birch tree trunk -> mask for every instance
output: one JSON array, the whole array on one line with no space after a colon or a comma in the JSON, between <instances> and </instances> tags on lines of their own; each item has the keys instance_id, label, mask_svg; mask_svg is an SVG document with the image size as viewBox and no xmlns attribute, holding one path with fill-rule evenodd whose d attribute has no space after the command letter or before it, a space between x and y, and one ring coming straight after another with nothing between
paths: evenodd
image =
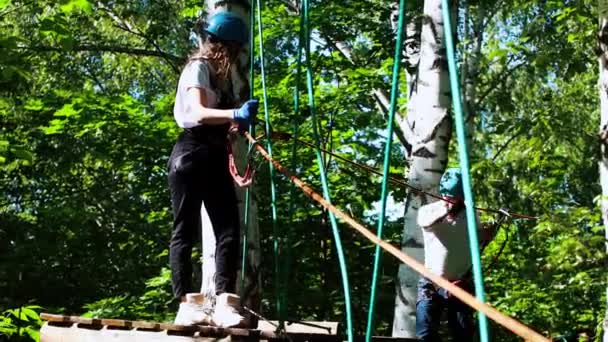
<instances>
[{"instance_id":1,"label":"birch tree trunk","mask_svg":"<svg viewBox=\"0 0 608 342\"><path fill-rule=\"evenodd\" d=\"M606 241L608 241L608 0L599 0L599 22L600 24L598 38L599 66L599 85L600 107L600 116L601 158L599 164L600 181L602 189L602 197L601 202L602 216L605 227ZM608 342L608 302L603 326L604 330L603 341ZM607 253L608 251L608 243L607 245Z\"/></svg>"},{"instance_id":2,"label":"birch tree trunk","mask_svg":"<svg viewBox=\"0 0 608 342\"><path fill-rule=\"evenodd\" d=\"M448 147L452 131L451 117L449 113L451 101L444 35L441 0L426 0L424 4L422 22L420 33L420 50L416 51L417 25L408 25L406 45L409 49L406 65L409 88L409 96L407 116L399 123L409 144L406 148L408 154L409 168L407 177L410 184L427 192L437 193L438 183L447 165ZM415 320L418 274L404 265L400 265L396 290L395 307L392 336L397 337L415 337ZM424 258L424 244L421 230L416 221L418 209L432 200L425 195L410 191L406 198L404 218L405 221L401 244L402 251L422 262Z\"/></svg>"},{"instance_id":3,"label":"birch tree trunk","mask_svg":"<svg viewBox=\"0 0 608 342\"><path fill-rule=\"evenodd\" d=\"M463 95L463 106L466 116L467 144L470 151L472 148L472 140L475 130L475 120L477 112L477 82L479 78L481 60L486 16L485 3L481 2L476 6L475 11L472 11L471 6L468 2L463 2L464 12L463 18L465 35L464 40L469 41L464 47L463 60L461 71L461 87Z\"/></svg>"},{"instance_id":4,"label":"birch tree trunk","mask_svg":"<svg viewBox=\"0 0 608 342\"><path fill-rule=\"evenodd\" d=\"M241 232L241 243L245 242L244 233L248 234L246 239L248 250L245 278L244 291L240 294L245 305L259 312L260 302L260 295L261 273L259 272L261 263L259 227L257 220L257 205L253 191L250 191L250 204L248 214L248 226L245 225L245 196L246 190L235 185L239 209ZM212 226L204 205L201 209L202 235L202 254L201 258L202 270L201 292L209 298L215 298L215 239ZM237 67L231 70L231 82L233 87L232 91L235 98L240 104L248 99L250 90L249 83L249 46L247 46L239 56ZM206 0L207 18L218 12L229 11L236 13L249 25L251 5L249 0L230 1L220 0ZM239 136L232 146L237 166L242 175L246 166L248 146L247 141ZM239 274L237 283L238 290L241 278Z\"/></svg>"}]
</instances>

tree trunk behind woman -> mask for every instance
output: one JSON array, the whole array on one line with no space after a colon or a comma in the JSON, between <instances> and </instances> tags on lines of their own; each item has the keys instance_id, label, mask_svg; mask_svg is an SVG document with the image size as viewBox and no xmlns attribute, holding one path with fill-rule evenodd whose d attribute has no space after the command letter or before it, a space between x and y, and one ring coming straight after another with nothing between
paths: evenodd
<instances>
[{"instance_id":1,"label":"tree trunk behind woman","mask_svg":"<svg viewBox=\"0 0 608 342\"><path fill-rule=\"evenodd\" d=\"M248 252L245 277L244 292L240 294L245 305L259 312L261 275L259 271L261 263L259 229L257 218L257 206L254 194L250 190L250 205L248 213L248 226L245 225L245 197L246 189L236 187L237 200L239 204L239 212L241 228L241 244L244 240L243 234L247 233L247 240ZM202 222L202 274L201 291L209 298L215 297L215 287L214 283L215 271L215 240L212 226L204 206L201 210ZM242 52L237 62L237 67L232 69L231 76L232 90L234 97L238 103L242 103L249 99L249 67L250 63L249 52L249 45ZM230 11L236 13L249 25L250 21L250 10L251 6L249 0L235 1L228 5L226 1L216 0L206 0L207 18L220 11ZM242 174L246 165L248 147L245 139L240 137L232 144L238 169ZM237 280L237 289L240 289L240 275ZM238 3L247 4L245 6ZM253 190L253 186L249 189Z\"/></svg>"}]
</instances>

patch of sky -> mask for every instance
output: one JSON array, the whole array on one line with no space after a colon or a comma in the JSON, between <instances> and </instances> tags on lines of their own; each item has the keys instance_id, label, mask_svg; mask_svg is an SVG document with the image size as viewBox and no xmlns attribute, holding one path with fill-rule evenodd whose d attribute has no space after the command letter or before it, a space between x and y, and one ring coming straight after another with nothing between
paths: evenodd
<instances>
[{"instance_id":1,"label":"patch of sky","mask_svg":"<svg viewBox=\"0 0 608 342\"><path fill-rule=\"evenodd\" d=\"M403 214L405 210L405 206L404 202L396 201L391 193L387 198L386 216L387 222L395 222L402 218ZM376 222L381 210L381 201L379 200L374 202L373 202L371 206L372 208L364 212L364 216L368 219L376 218Z\"/></svg>"}]
</instances>

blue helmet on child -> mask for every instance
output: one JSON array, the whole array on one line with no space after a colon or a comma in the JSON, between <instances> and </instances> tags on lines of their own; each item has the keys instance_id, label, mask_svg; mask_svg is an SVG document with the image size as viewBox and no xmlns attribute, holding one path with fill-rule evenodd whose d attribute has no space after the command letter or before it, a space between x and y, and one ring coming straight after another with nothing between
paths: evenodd
<instances>
[{"instance_id":1,"label":"blue helmet on child","mask_svg":"<svg viewBox=\"0 0 608 342\"><path fill-rule=\"evenodd\" d=\"M207 27L203 30L208 34L217 38L223 41L234 41L243 44L247 44L249 41L249 29L244 21L234 14L230 12L220 12L213 15L209 18Z\"/></svg>"},{"instance_id":2,"label":"blue helmet on child","mask_svg":"<svg viewBox=\"0 0 608 342\"><path fill-rule=\"evenodd\" d=\"M445 171L440 181L439 187L439 191L442 196L445 196L459 198L464 198L462 182L462 177L460 168L450 168Z\"/></svg>"}]
</instances>

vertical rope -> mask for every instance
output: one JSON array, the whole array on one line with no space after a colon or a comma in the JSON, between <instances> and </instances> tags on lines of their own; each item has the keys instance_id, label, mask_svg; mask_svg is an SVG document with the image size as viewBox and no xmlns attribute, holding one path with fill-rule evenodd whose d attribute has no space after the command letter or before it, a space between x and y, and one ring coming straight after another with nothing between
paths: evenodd
<instances>
[{"instance_id":1,"label":"vertical rope","mask_svg":"<svg viewBox=\"0 0 608 342\"><path fill-rule=\"evenodd\" d=\"M250 219L249 221L252 188L253 185L246 189L245 197L244 220L244 229L242 251L241 276L240 289L240 294L243 295L245 290L245 279L248 251L248 236L250 225ZM250 99L254 99L254 78L255 46L255 18L254 13L255 7L255 3L252 2L250 12L250 31L249 36L250 40L249 47L250 51L249 80ZM252 135L255 135L255 123L251 123L249 129ZM248 144L249 149L253 148L250 142Z\"/></svg>"},{"instance_id":2,"label":"vertical rope","mask_svg":"<svg viewBox=\"0 0 608 342\"><path fill-rule=\"evenodd\" d=\"M297 153L297 141L299 134L300 99L301 68L302 66L302 51L304 42L303 33L303 20L300 20L299 27L298 49L296 55L296 71L294 91L294 112L292 122L292 134L293 140L291 154L291 169L296 170L298 162ZM291 230L288 230L284 244L288 246L284 260L284 264L282 268L282 276L283 284L287 284L289 277L289 269L286 264L292 259L292 249L289 245L291 238L290 234ZM294 218L295 209L296 185L291 183L289 194L288 222L292 223ZM288 317L288 288L283 288L281 294L282 296L283 310L280 314L279 319L284 320Z\"/></svg>"},{"instance_id":3,"label":"vertical rope","mask_svg":"<svg viewBox=\"0 0 608 342\"><path fill-rule=\"evenodd\" d=\"M462 173L466 209L467 223L469 238L469 244L472 260L476 296L481 302L485 302L484 288L477 232L477 222L474 204L474 197L471 187L471 177L469 171L469 163L467 142L459 81L455 55L455 51L452 33L451 18L448 0L442 0L442 13L443 17L451 88L453 105L458 142L458 150ZM483 342L489 341L487 316L479 311L478 317L479 321L480 340Z\"/></svg>"},{"instance_id":4,"label":"vertical rope","mask_svg":"<svg viewBox=\"0 0 608 342\"><path fill-rule=\"evenodd\" d=\"M271 197L271 213L273 233L274 271L275 293L277 316L282 310L282 304L280 300L280 295L279 290L280 286L279 267L279 245L277 219L276 191L275 180L275 172L273 164L269 162L270 185ZM264 46L263 35L263 25L261 13L261 1L257 0L257 23L259 43L259 52L261 77L263 97L266 142L268 153L272 158L272 145L270 121L265 74ZM283 326L284 322L280 322L280 326Z\"/></svg>"},{"instance_id":5,"label":"vertical rope","mask_svg":"<svg viewBox=\"0 0 608 342\"><path fill-rule=\"evenodd\" d=\"M385 146L383 168L383 175L381 189L381 209L379 217L377 232L377 237L382 240L383 229L385 220L387 203L387 198L389 194L389 182L390 178L389 174L390 164L391 149L394 126L394 120L399 92L399 81L401 54L403 46L403 32L404 20L406 9L405 4L405 0L400 0L399 15L392 76L392 84L386 141ZM382 254L382 250L380 245L376 245L369 307L366 334L366 342L371 342L374 329L374 309L375 305L377 284Z\"/></svg>"},{"instance_id":6,"label":"vertical rope","mask_svg":"<svg viewBox=\"0 0 608 342\"><path fill-rule=\"evenodd\" d=\"M320 149L321 141L318 128L315 108L313 78L310 53L310 46L311 36L310 32L309 1L307 0L302 1L303 8L302 13L304 25L305 50L307 75L307 86L309 107L312 119L313 133L316 147L315 149L317 162L319 170L324 197L327 202L330 202L330 196L326 173ZM340 234L335 215L331 212L328 212L338 256L344 294L348 340L349 342L353 342L353 325L350 294L350 290L346 262L340 236Z\"/></svg>"}]
</instances>

